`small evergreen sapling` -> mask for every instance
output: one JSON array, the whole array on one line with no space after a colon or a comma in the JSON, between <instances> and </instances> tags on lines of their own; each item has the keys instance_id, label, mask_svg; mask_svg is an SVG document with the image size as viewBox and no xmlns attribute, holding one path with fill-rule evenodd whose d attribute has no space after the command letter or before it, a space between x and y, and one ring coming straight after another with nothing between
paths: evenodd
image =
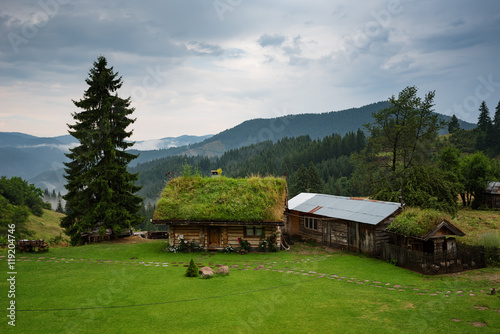
<instances>
[{"instance_id":1,"label":"small evergreen sapling","mask_svg":"<svg viewBox=\"0 0 500 334\"><path fill-rule=\"evenodd\" d=\"M199 270L195 263L193 259L191 259L189 266L187 269L186 274L187 277L198 277L199 273Z\"/></svg>"}]
</instances>

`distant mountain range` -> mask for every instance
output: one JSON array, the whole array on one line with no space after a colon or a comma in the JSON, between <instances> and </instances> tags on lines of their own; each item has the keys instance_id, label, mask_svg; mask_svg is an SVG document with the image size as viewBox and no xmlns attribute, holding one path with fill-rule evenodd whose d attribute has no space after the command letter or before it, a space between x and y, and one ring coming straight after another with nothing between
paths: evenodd
<instances>
[{"instance_id":1,"label":"distant mountain range","mask_svg":"<svg viewBox=\"0 0 500 334\"><path fill-rule=\"evenodd\" d=\"M267 119L254 119L246 121L230 129L223 131L216 135L168 137L156 140L138 141L130 151L141 155L129 165L132 166L152 160L175 155L201 155L211 157L220 155L229 150L268 140L276 141L286 137L295 137L308 134L312 139L322 138L333 133L337 133L341 135L363 128L363 124L372 122L372 113L389 106L389 102L378 102L367 106L334 112L327 112L319 114L308 114L290 115ZM63 162L67 161L65 155L70 147L77 145L77 141L70 135L46 138L37 137L21 133L9 132L0 133L0 174L8 177L19 176L43 189L55 190L64 193ZM472 129L477 125L459 120L462 129ZM442 119L449 121L449 116L439 115ZM440 134L447 133L445 128Z\"/></svg>"},{"instance_id":2,"label":"distant mountain range","mask_svg":"<svg viewBox=\"0 0 500 334\"><path fill-rule=\"evenodd\" d=\"M78 142L75 138L70 135L66 135L55 137L38 137L26 134L15 132L0 132L0 176L8 176L6 177L18 176L23 178L43 189L46 189L64 192L63 163L69 161L64 154L69 152L69 148L76 146ZM181 147L202 141L213 135L199 136L192 136L184 135L179 137L168 137L160 139L139 141L133 146L134 152L153 152L157 150L181 146Z\"/></svg>"}]
</instances>

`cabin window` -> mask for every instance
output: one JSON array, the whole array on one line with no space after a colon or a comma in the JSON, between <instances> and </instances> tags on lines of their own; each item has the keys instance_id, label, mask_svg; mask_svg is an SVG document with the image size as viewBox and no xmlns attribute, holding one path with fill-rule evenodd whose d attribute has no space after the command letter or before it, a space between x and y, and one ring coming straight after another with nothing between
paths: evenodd
<instances>
[{"instance_id":1,"label":"cabin window","mask_svg":"<svg viewBox=\"0 0 500 334\"><path fill-rule=\"evenodd\" d=\"M263 227L261 226L246 226L245 231L245 236L249 237L254 236L262 236L263 232Z\"/></svg>"},{"instance_id":2,"label":"cabin window","mask_svg":"<svg viewBox=\"0 0 500 334\"><path fill-rule=\"evenodd\" d=\"M309 229L318 230L318 219L309 217L305 217L304 220L304 226Z\"/></svg>"}]
</instances>

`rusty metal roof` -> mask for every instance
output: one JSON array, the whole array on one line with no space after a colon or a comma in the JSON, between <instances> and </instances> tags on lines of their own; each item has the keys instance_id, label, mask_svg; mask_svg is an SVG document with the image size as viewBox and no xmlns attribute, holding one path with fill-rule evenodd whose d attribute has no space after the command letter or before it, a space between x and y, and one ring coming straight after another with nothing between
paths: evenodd
<instances>
[{"instance_id":1,"label":"rusty metal roof","mask_svg":"<svg viewBox=\"0 0 500 334\"><path fill-rule=\"evenodd\" d=\"M305 213L310 213L331 218L335 218L375 225L379 223L397 211L401 207L399 203L378 201L366 199L358 198L343 197L331 195L310 193L302 193L289 200L288 205L289 210L294 210Z\"/></svg>"},{"instance_id":2,"label":"rusty metal roof","mask_svg":"<svg viewBox=\"0 0 500 334\"><path fill-rule=\"evenodd\" d=\"M500 182L489 182L485 191L485 193L492 194L500 195Z\"/></svg>"}]
</instances>

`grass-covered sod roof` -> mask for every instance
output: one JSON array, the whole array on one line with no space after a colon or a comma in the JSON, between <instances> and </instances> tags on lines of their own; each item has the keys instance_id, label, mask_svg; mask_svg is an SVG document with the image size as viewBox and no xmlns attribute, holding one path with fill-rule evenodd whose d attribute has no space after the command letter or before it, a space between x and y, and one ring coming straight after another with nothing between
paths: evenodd
<instances>
[{"instance_id":1,"label":"grass-covered sod roof","mask_svg":"<svg viewBox=\"0 0 500 334\"><path fill-rule=\"evenodd\" d=\"M393 232L407 236L423 238L433 231L443 220L451 223L451 219L449 215L434 210L411 208L407 208L402 213L397 216L387 229Z\"/></svg>"},{"instance_id":2,"label":"grass-covered sod roof","mask_svg":"<svg viewBox=\"0 0 500 334\"><path fill-rule=\"evenodd\" d=\"M286 182L284 178L268 177L228 178L223 176L211 178L196 176L178 177L168 182L157 205L154 216L156 220L220 221L255 222L282 222L286 199Z\"/></svg>"}]
</instances>

